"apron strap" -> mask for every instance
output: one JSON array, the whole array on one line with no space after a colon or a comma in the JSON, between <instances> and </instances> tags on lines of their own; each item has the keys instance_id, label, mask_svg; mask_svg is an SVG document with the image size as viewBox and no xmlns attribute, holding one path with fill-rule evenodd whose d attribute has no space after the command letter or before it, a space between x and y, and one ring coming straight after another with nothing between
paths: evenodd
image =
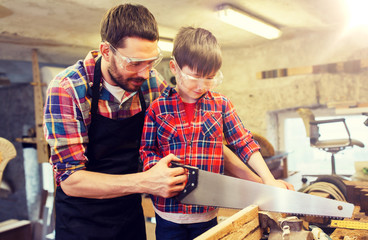
<instances>
[{"instance_id":1,"label":"apron strap","mask_svg":"<svg viewBox=\"0 0 368 240\"><path fill-rule=\"evenodd\" d=\"M140 102L142 110L145 114L146 111L146 105L145 100L143 96L143 94L141 90L141 89L138 90Z\"/></svg>"},{"instance_id":2,"label":"apron strap","mask_svg":"<svg viewBox=\"0 0 368 240\"><path fill-rule=\"evenodd\" d=\"M101 73L101 58L103 57L100 57L96 62L94 72L94 77L92 89L92 97L91 116L92 120L96 114L97 116L98 105L99 95L100 91L99 91L102 74Z\"/></svg>"}]
</instances>

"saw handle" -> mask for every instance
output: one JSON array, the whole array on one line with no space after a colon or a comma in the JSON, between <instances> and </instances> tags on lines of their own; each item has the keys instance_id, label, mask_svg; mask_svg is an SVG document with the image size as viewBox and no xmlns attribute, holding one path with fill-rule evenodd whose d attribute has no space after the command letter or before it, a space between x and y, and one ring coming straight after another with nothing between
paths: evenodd
<instances>
[{"instance_id":1,"label":"saw handle","mask_svg":"<svg viewBox=\"0 0 368 240\"><path fill-rule=\"evenodd\" d=\"M172 168L177 167L181 167L188 170L188 180L185 187L176 197L177 200L180 201L183 199L197 187L198 181L198 169L199 168L188 165L183 164L178 162L172 161L170 167Z\"/></svg>"}]
</instances>

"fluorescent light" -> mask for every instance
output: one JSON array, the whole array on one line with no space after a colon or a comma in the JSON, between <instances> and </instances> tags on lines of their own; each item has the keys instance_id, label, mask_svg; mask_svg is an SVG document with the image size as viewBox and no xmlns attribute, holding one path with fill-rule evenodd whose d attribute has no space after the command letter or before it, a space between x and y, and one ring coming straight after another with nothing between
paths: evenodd
<instances>
[{"instance_id":1,"label":"fluorescent light","mask_svg":"<svg viewBox=\"0 0 368 240\"><path fill-rule=\"evenodd\" d=\"M159 48L163 51L170 52L172 52L173 48L173 42L172 40L164 39L160 39L158 42L158 44Z\"/></svg>"},{"instance_id":2,"label":"fluorescent light","mask_svg":"<svg viewBox=\"0 0 368 240\"><path fill-rule=\"evenodd\" d=\"M220 19L225 22L232 25L252 33L268 39L275 39L281 36L281 31L277 28L267 23L260 19L258 19L244 12L232 7L231 5L225 4L218 7L217 13Z\"/></svg>"}]
</instances>

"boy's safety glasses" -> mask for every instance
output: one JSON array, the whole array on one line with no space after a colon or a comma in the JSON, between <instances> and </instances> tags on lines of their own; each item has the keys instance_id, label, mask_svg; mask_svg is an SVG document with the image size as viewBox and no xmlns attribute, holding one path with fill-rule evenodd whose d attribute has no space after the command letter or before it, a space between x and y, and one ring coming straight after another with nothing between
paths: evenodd
<instances>
[{"instance_id":1,"label":"boy's safety glasses","mask_svg":"<svg viewBox=\"0 0 368 240\"><path fill-rule=\"evenodd\" d=\"M221 71L219 70L214 77L210 78L206 77L205 78L201 77L200 78L194 77L183 72L176 62L175 57L172 57L176 67L185 85L189 86L188 87L192 86L196 86L204 89L209 90L221 84L223 80L223 75Z\"/></svg>"},{"instance_id":2,"label":"boy's safety glasses","mask_svg":"<svg viewBox=\"0 0 368 240\"><path fill-rule=\"evenodd\" d=\"M119 52L117 50L113 45L107 42L107 44L109 44L110 49L113 51L114 55L118 57L118 63L121 68L127 70L125 71L134 72L139 72L143 71L147 69L151 69L156 66L160 63L163 57L163 56L159 47L158 50L159 54L157 56L150 58L144 59L136 58L132 58L124 56Z\"/></svg>"}]
</instances>

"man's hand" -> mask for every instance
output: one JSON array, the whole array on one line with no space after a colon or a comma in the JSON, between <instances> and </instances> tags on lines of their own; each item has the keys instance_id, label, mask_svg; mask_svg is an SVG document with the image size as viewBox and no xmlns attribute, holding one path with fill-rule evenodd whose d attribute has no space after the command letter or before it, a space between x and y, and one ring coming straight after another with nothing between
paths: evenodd
<instances>
[{"instance_id":1,"label":"man's hand","mask_svg":"<svg viewBox=\"0 0 368 240\"><path fill-rule=\"evenodd\" d=\"M166 198L172 197L176 195L183 190L187 181L187 176L184 168L179 167L175 168L170 168L169 165L171 161L179 161L181 160L174 155L170 154L163 158L154 166L150 169L144 173L146 174L146 178L143 184L145 184L145 188L147 188L146 192L153 195L160 196Z\"/></svg>"}]
</instances>

